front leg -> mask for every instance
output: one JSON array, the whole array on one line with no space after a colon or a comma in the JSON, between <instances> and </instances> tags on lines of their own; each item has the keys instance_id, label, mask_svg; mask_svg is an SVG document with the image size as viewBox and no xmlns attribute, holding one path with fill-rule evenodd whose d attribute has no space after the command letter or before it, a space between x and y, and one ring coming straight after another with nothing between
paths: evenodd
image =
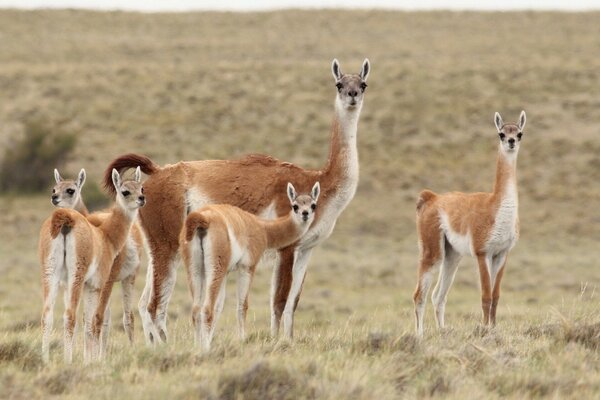
<instances>
[{"instance_id":1,"label":"front leg","mask_svg":"<svg viewBox=\"0 0 600 400\"><path fill-rule=\"evenodd\" d=\"M501 282L504 272L507 260L508 250L495 256L492 261L492 274L491 278L493 290L492 293L492 301L490 311L490 322L494 327L496 323L496 314L497 306L499 301L500 293L500 286Z\"/></svg>"},{"instance_id":2,"label":"front leg","mask_svg":"<svg viewBox=\"0 0 600 400\"><path fill-rule=\"evenodd\" d=\"M490 321L490 315L492 300L492 292L490 272L491 268L491 261L490 257L486 254L482 254L477 256L479 268L480 276L481 289L482 301L482 310L483 314L482 325L488 325Z\"/></svg>"},{"instance_id":3,"label":"front leg","mask_svg":"<svg viewBox=\"0 0 600 400\"><path fill-rule=\"evenodd\" d=\"M308 249L297 250L294 254L294 262L292 270L292 280L283 315L284 335L289 339L293 339L293 318L299 299L305 277L310 256L312 252L312 248Z\"/></svg>"}]
</instances>

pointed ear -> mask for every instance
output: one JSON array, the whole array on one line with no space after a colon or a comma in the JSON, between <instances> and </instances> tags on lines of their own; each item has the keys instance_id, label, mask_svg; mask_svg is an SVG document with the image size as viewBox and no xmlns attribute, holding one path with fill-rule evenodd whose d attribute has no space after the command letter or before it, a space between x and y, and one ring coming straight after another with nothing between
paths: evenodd
<instances>
[{"instance_id":1,"label":"pointed ear","mask_svg":"<svg viewBox=\"0 0 600 400\"><path fill-rule=\"evenodd\" d=\"M502 118L498 112L496 112L494 118L495 125L497 129L498 132L500 132L504 124Z\"/></svg>"},{"instance_id":2,"label":"pointed ear","mask_svg":"<svg viewBox=\"0 0 600 400\"><path fill-rule=\"evenodd\" d=\"M289 182L288 181L287 188L287 194L290 201L292 203L294 202L297 196L296 191L293 185Z\"/></svg>"},{"instance_id":3,"label":"pointed ear","mask_svg":"<svg viewBox=\"0 0 600 400\"><path fill-rule=\"evenodd\" d=\"M520 131L522 132L526 123L526 114L524 110L522 110L519 118L518 125Z\"/></svg>"},{"instance_id":4,"label":"pointed ear","mask_svg":"<svg viewBox=\"0 0 600 400\"><path fill-rule=\"evenodd\" d=\"M311 197L316 203L320 194L320 183L318 182L316 182L313 187L311 191Z\"/></svg>"},{"instance_id":5,"label":"pointed ear","mask_svg":"<svg viewBox=\"0 0 600 400\"><path fill-rule=\"evenodd\" d=\"M59 173L57 169L54 169L54 177L57 184L61 182L63 180Z\"/></svg>"},{"instance_id":6,"label":"pointed ear","mask_svg":"<svg viewBox=\"0 0 600 400\"><path fill-rule=\"evenodd\" d=\"M366 82L370 72L370 63L367 57L364 61L359 75L360 75L361 79Z\"/></svg>"},{"instance_id":7,"label":"pointed ear","mask_svg":"<svg viewBox=\"0 0 600 400\"><path fill-rule=\"evenodd\" d=\"M85 182L86 178L86 174L85 169L82 168L79 173L77 182L77 186L81 189Z\"/></svg>"},{"instance_id":8,"label":"pointed ear","mask_svg":"<svg viewBox=\"0 0 600 400\"><path fill-rule=\"evenodd\" d=\"M135 171L135 173L134 178L137 183L141 182L141 171L140 166L138 166Z\"/></svg>"},{"instance_id":9,"label":"pointed ear","mask_svg":"<svg viewBox=\"0 0 600 400\"><path fill-rule=\"evenodd\" d=\"M118 194L119 190L119 189L121 185L121 178L117 170L113 168L112 173L112 178L113 184L115 187Z\"/></svg>"},{"instance_id":10,"label":"pointed ear","mask_svg":"<svg viewBox=\"0 0 600 400\"><path fill-rule=\"evenodd\" d=\"M336 82L340 80L341 79L343 75L341 71L341 69L339 63L337 59L334 59L332 63L332 73Z\"/></svg>"}]
</instances>

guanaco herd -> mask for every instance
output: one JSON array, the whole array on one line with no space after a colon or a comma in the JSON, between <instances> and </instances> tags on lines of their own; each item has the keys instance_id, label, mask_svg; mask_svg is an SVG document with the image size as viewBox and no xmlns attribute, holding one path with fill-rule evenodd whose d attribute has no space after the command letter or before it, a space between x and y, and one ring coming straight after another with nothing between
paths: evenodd
<instances>
[{"instance_id":1,"label":"guanaco herd","mask_svg":"<svg viewBox=\"0 0 600 400\"><path fill-rule=\"evenodd\" d=\"M101 359L106 352L110 318L109 300L114 282L122 282L123 325L129 341L133 342L132 290L144 250L149 259L145 286L138 306L147 345L167 342L167 309L176 279L176 261L179 253L185 266L193 302L192 315L195 343L204 351L209 351L216 324L224 304L226 274L237 269L237 314L239 337L244 340L249 288L259 261L267 252L274 260L271 291L271 334L277 338L282 318L285 338L293 338L293 320L312 250L330 236L338 218L355 194L359 175L357 144L357 128L370 69L370 62L365 58L359 74L343 74L337 60L333 60L332 71L337 89L328 160L322 169L310 170L263 155L249 155L241 159L181 162L161 167L143 155L129 154L118 157L107 167L103 181L105 188L115 199L111 210L89 213L80 194L87 175L82 168L76 180L63 179L56 169L51 201L58 208L42 225L39 242L44 302L41 322L43 360L48 361L54 306L60 285L64 286L64 360L72 363L75 322L79 300L83 294L84 363ZM436 194L426 189L420 193L415 207L420 257L414 302L417 336L423 336L423 321L426 299L436 271L440 273L432 297L438 328L443 329L446 299L461 257L468 254L478 259L484 325L495 324L501 282L508 254L518 239L519 231L516 161L526 119L524 110L516 123L505 123L497 112L494 119L499 141L495 182L491 193L453 193ZM126 180L122 173L134 168L133 179ZM148 177L142 185L142 171Z\"/></svg>"}]
</instances>

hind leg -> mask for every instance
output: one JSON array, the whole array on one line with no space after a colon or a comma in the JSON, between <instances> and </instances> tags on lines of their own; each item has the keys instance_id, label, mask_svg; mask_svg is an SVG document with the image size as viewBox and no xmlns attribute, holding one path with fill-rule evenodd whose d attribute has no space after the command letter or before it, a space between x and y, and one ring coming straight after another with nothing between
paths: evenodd
<instances>
[{"instance_id":1,"label":"hind leg","mask_svg":"<svg viewBox=\"0 0 600 400\"><path fill-rule=\"evenodd\" d=\"M97 309L100 297L100 291L87 285L84 285L83 294L83 303L84 311L83 309L84 325L84 363L87 364L92 361L93 357L92 356L94 350L93 341L94 340L92 327L93 323L93 318Z\"/></svg>"},{"instance_id":2,"label":"hind leg","mask_svg":"<svg viewBox=\"0 0 600 400\"><path fill-rule=\"evenodd\" d=\"M138 310L143 329L146 345L150 346L154 344L154 338L158 338L158 333L155 328L149 309L150 300L153 295L152 292L153 280L152 261L150 260L147 267L146 282L138 304Z\"/></svg>"},{"instance_id":3,"label":"hind leg","mask_svg":"<svg viewBox=\"0 0 600 400\"><path fill-rule=\"evenodd\" d=\"M72 363L73 355L73 344L75 325L76 321L75 320L80 297L84 283L84 275L77 270L75 274L72 278L70 278L66 288L67 294L65 297L65 309L63 317L64 329L64 359L66 363Z\"/></svg>"},{"instance_id":4,"label":"hind leg","mask_svg":"<svg viewBox=\"0 0 600 400\"><path fill-rule=\"evenodd\" d=\"M444 257L442 243L442 235L438 228L427 231L419 227L420 245L420 260L418 274L417 285L413 297L415 309L415 318L416 334L423 337L424 327L423 322L427 295L432 283L434 274L443 261Z\"/></svg>"},{"instance_id":5,"label":"hind leg","mask_svg":"<svg viewBox=\"0 0 600 400\"><path fill-rule=\"evenodd\" d=\"M218 318L223 305L225 294L225 274L217 274L208 279L207 278L206 294L201 314L201 326L202 346L204 351L209 351Z\"/></svg>"},{"instance_id":6,"label":"hind leg","mask_svg":"<svg viewBox=\"0 0 600 400\"><path fill-rule=\"evenodd\" d=\"M193 302L192 309L192 322L194 329L194 341L196 346L201 346L201 313L204 287L205 283L204 270L204 254L196 238L192 242L185 245L186 247L182 249L182 258L187 271L189 287Z\"/></svg>"},{"instance_id":7,"label":"hind leg","mask_svg":"<svg viewBox=\"0 0 600 400\"><path fill-rule=\"evenodd\" d=\"M255 267L252 267L248 270L241 268L239 269L238 276L237 295L238 299L237 312L238 327L240 340L244 341L246 336L245 328L245 324L248 306L248 295Z\"/></svg>"},{"instance_id":8,"label":"hind leg","mask_svg":"<svg viewBox=\"0 0 600 400\"><path fill-rule=\"evenodd\" d=\"M167 250L169 254L163 254L156 256L153 251L152 266L152 289L150 293L150 300L147 307L147 311L150 316L154 326L154 330L159 336L152 334L150 340L158 342L166 342L168 338L166 323L167 321L167 310L170 298L175 284L176 274L176 266L175 264L176 252L169 248L165 249L161 248L162 251Z\"/></svg>"},{"instance_id":9,"label":"hind leg","mask_svg":"<svg viewBox=\"0 0 600 400\"><path fill-rule=\"evenodd\" d=\"M443 329L445 326L445 307L449 290L454 280L458 268L458 264L461 258L460 254L453 249L449 243L445 240L445 247L443 263L441 265L438 281L432 293L432 301L435 312L436 322L439 329Z\"/></svg>"},{"instance_id":10,"label":"hind leg","mask_svg":"<svg viewBox=\"0 0 600 400\"><path fill-rule=\"evenodd\" d=\"M49 350L50 338L53 327L53 312L58 292L59 283L59 279L56 273L53 270L44 276L43 282L44 302L41 321L42 331L42 358L45 363L49 362Z\"/></svg>"}]
</instances>

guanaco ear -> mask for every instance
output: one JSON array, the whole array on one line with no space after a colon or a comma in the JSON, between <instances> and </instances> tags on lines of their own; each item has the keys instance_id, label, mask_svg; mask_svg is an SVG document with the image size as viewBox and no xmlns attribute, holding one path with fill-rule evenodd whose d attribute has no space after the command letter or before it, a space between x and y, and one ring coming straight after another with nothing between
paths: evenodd
<instances>
[{"instance_id":1,"label":"guanaco ear","mask_svg":"<svg viewBox=\"0 0 600 400\"><path fill-rule=\"evenodd\" d=\"M118 171L117 170L113 168L112 173L112 179L113 183L118 193L121 185L121 178Z\"/></svg>"},{"instance_id":2,"label":"guanaco ear","mask_svg":"<svg viewBox=\"0 0 600 400\"><path fill-rule=\"evenodd\" d=\"M81 189L85 182L86 178L86 174L85 169L82 168L79 173L77 182L77 186Z\"/></svg>"},{"instance_id":3,"label":"guanaco ear","mask_svg":"<svg viewBox=\"0 0 600 400\"><path fill-rule=\"evenodd\" d=\"M316 182L313 187L311 191L311 197L316 203L320 194L320 183L318 182Z\"/></svg>"},{"instance_id":4,"label":"guanaco ear","mask_svg":"<svg viewBox=\"0 0 600 400\"><path fill-rule=\"evenodd\" d=\"M341 69L339 63L337 59L334 59L332 62L332 73L336 82L340 80L341 79L343 75L341 71Z\"/></svg>"},{"instance_id":5,"label":"guanaco ear","mask_svg":"<svg viewBox=\"0 0 600 400\"><path fill-rule=\"evenodd\" d=\"M61 182L63 180L59 173L57 169L54 169L54 177L57 184Z\"/></svg>"},{"instance_id":6,"label":"guanaco ear","mask_svg":"<svg viewBox=\"0 0 600 400\"><path fill-rule=\"evenodd\" d=\"M504 124L502 118L498 112L496 112L494 118L495 125L497 129L498 132L500 132Z\"/></svg>"},{"instance_id":7,"label":"guanaco ear","mask_svg":"<svg viewBox=\"0 0 600 400\"><path fill-rule=\"evenodd\" d=\"M289 182L288 181L287 188L287 194L290 201L293 204L297 196L296 191L293 185Z\"/></svg>"},{"instance_id":8,"label":"guanaco ear","mask_svg":"<svg viewBox=\"0 0 600 400\"><path fill-rule=\"evenodd\" d=\"M135 171L134 178L137 183L141 182L141 171L140 166L138 166Z\"/></svg>"},{"instance_id":9,"label":"guanaco ear","mask_svg":"<svg viewBox=\"0 0 600 400\"><path fill-rule=\"evenodd\" d=\"M363 62L361 70L359 74L362 80L366 82L370 72L370 63L368 59L369 58L365 58L364 62Z\"/></svg>"},{"instance_id":10,"label":"guanaco ear","mask_svg":"<svg viewBox=\"0 0 600 400\"><path fill-rule=\"evenodd\" d=\"M526 114L524 110L522 110L519 118L518 125L519 131L522 132L526 123Z\"/></svg>"}]
</instances>

